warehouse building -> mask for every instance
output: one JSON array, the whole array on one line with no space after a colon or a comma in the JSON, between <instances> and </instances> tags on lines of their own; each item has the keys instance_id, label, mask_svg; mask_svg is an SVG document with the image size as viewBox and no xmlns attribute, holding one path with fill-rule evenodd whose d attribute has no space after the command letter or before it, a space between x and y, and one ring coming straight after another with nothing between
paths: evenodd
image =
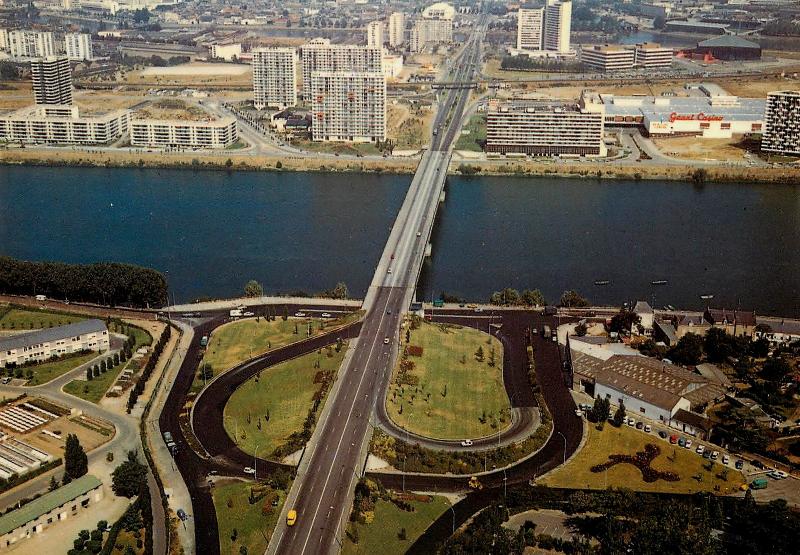
<instances>
[{"instance_id":1,"label":"warehouse building","mask_svg":"<svg viewBox=\"0 0 800 555\"><path fill-rule=\"evenodd\" d=\"M232 117L225 117L217 120L207 121L167 120L150 119L132 120L130 124L130 137L132 146L146 147L223 149L235 143L238 139L238 129L236 119Z\"/></svg>"},{"instance_id":2,"label":"warehouse building","mask_svg":"<svg viewBox=\"0 0 800 555\"><path fill-rule=\"evenodd\" d=\"M759 44L735 35L726 35L706 40L698 43L695 51L695 55L727 61L738 61L761 60L762 50Z\"/></svg>"},{"instance_id":3,"label":"warehouse building","mask_svg":"<svg viewBox=\"0 0 800 555\"><path fill-rule=\"evenodd\" d=\"M604 127L602 114L583 110L574 105L552 104L541 104L518 107L512 106L490 106L487 115L487 130L486 151L490 153L521 153L538 156L570 155L575 156L604 156L606 151L603 139Z\"/></svg>"},{"instance_id":4,"label":"warehouse building","mask_svg":"<svg viewBox=\"0 0 800 555\"><path fill-rule=\"evenodd\" d=\"M44 532L53 525L73 517L83 510L93 505L101 500L103 496L102 482L94 476L87 474L70 482L70 483L45 494L21 507L0 516L0 546L6 548Z\"/></svg>"},{"instance_id":5,"label":"warehouse building","mask_svg":"<svg viewBox=\"0 0 800 555\"><path fill-rule=\"evenodd\" d=\"M27 144L59 144L98 145L112 143L128 131L130 119L130 110L117 110L106 114L90 116L80 116L77 106L38 105L20 109L7 114L0 115L0 141Z\"/></svg>"},{"instance_id":6,"label":"warehouse building","mask_svg":"<svg viewBox=\"0 0 800 555\"><path fill-rule=\"evenodd\" d=\"M62 326L25 333L0 339L0 367L5 367L9 365L21 365L26 363L46 361L52 357L85 351L93 351L102 352L109 349L109 334L105 325L101 320L89 319Z\"/></svg>"},{"instance_id":7,"label":"warehouse building","mask_svg":"<svg viewBox=\"0 0 800 555\"><path fill-rule=\"evenodd\" d=\"M800 156L800 91L780 91L768 93L766 105L764 134L762 140L762 151L785 155Z\"/></svg>"}]
</instances>

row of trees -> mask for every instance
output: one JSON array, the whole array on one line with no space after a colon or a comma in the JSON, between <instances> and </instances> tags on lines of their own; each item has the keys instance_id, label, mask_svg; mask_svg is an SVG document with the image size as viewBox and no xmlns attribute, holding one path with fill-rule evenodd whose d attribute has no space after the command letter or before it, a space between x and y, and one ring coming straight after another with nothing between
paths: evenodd
<instances>
[{"instance_id":1,"label":"row of trees","mask_svg":"<svg viewBox=\"0 0 800 555\"><path fill-rule=\"evenodd\" d=\"M127 347L119 353L116 353L97 364L87 367L86 374L87 381L90 381L104 373L114 368L120 364L124 364L130 356L130 352Z\"/></svg>"},{"instance_id":2,"label":"row of trees","mask_svg":"<svg viewBox=\"0 0 800 555\"><path fill-rule=\"evenodd\" d=\"M153 351L145 366L144 370L134 386L131 390L127 404L127 412L130 413L144 389L147 381L151 376L167 342L168 342L171 335L171 326L166 326L153 349Z\"/></svg>"},{"instance_id":3,"label":"row of trees","mask_svg":"<svg viewBox=\"0 0 800 555\"><path fill-rule=\"evenodd\" d=\"M322 291L317 296L326 298L339 299L347 299L349 295L347 285L343 282L338 282L333 288ZM246 297L260 297L264 295L264 290L262 285L256 280L249 280L244 287L244 293ZM290 296L307 297L314 296L302 291L295 291L290 293Z\"/></svg>"},{"instance_id":4,"label":"row of trees","mask_svg":"<svg viewBox=\"0 0 800 555\"><path fill-rule=\"evenodd\" d=\"M167 282L162 274L152 269L121 263L68 264L57 262L35 262L18 260L5 256L0 256L0 294L33 295L42 294L55 298L113 306L120 305L134 307L161 307L167 302Z\"/></svg>"},{"instance_id":5,"label":"row of trees","mask_svg":"<svg viewBox=\"0 0 800 555\"><path fill-rule=\"evenodd\" d=\"M544 296L539 289L530 290L525 288L521 293L515 289L511 288L506 288L500 291L495 291L490 297L490 303L495 305L504 306L522 305L529 306L544 306L546 303Z\"/></svg>"}]
</instances>

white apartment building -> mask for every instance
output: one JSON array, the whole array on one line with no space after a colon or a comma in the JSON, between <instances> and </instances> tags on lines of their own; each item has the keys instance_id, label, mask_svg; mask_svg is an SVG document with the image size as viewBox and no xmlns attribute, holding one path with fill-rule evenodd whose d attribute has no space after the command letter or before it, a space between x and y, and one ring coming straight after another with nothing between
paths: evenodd
<instances>
[{"instance_id":1,"label":"white apartment building","mask_svg":"<svg viewBox=\"0 0 800 555\"><path fill-rule=\"evenodd\" d=\"M486 152L499 154L520 153L538 156L570 155L575 156L602 156L607 154L603 140L604 132L604 121L603 114L581 110L574 106L542 104L525 107L510 107L500 106L490 107L487 113L487 129Z\"/></svg>"},{"instance_id":2,"label":"white apartment building","mask_svg":"<svg viewBox=\"0 0 800 555\"><path fill-rule=\"evenodd\" d=\"M383 73L382 56L382 48L353 45L332 45L328 39L315 39L300 48L302 63L303 95L307 101L311 96L311 81L312 73L316 71L327 72L372 72Z\"/></svg>"},{"instance_id":3,"label":"white apartment building","mask_svg":"<svg viewBox=\"0 0 800 555\"><path fill-rule=\"evenodd\" d=\"M366 41L368 47L377 48L382 48L384 43L383 28L383 21L372 21L367 25L366 32Z\"/></svg>"},{"instance_id":4,"label":"white apartment building","mask_svg":"<svg viewBox=\"0 0 800 555\"><path fill-rule=\"evenodd\" d=\"M80 116L77 106L66 105L38 105L20 109L7 114L0 115L0 141L28 144L69 144L92 145L111 143L128 131L131 111L119 110L96 116Z\"/></svg>"},{"instance_id":5,"label":"white apartment building","mask_svg":"<svg viewBox=\"0 0 800 555\"><path fill-rule=\"evenodd\" d=\"M421 18L417 18L411 32L410 39L410 50L414 52L421 52L428 43L452 43L453 39L453 22L455 10L451 5L441 2L432 5L423 10Z\"/></svg>"},{"instance_id":6,"label":"white apartment building","mask_svg":"<svg viewBox=\"0 0 800 555\"><path fill-rule=\"evenodd\" d=\"M130 125L130 131L131 145L141 147L194 148L223 149L235 143L238 139L238 129L236 119L231 116L212 121L161 120L151 119L131 120Z\"/></svg>"},{"instance_id":7,"label":"white apartment building","mask_svg":"<svg viewBox=\"0 0 800 555\"><path fill-rule=\"evenodd\" d=\"M65 49L66 56L70 60L81 61L93 59L93 49L91 35L87 33L66 33L64 37Z\"/></svg>"},{"instance_id":8,"label":"white apartment building","mask_svg":"<svg viewBox=\"0 0 800 555\"><path fill-rule=\"evenodd\" d=\"M800 91L778 91L768 93L765 114L765 127L761 147L763 151L786 155L800 155Z\"/></svg>"},{"instance_id":9,"label":"white apartment building","mask_svg":"<svg viewBox=\"0 0 800 555\"><path fill-rule=\"evenodd\" d=\"M525 51L539 51L543 49L544 24L544 8L536 9L521 9L518 11L517 32L517 49Z\"/></svg>"},{"instance_id":10,"label":"white apartment building","mask_svg":"<svg viewBox=\"0 0 800 555\"><path fill-rule=\"evenodd\" d=\"M212 44L210 48L210 57L214 59L221 59L227 61L231 61L235 58L241 58L242 54L242 47L241 43L232 43L230 44Z\"/></svg>"},{"instance_id":11,"label":"white apartment building","mask_svg":"<svg viewBox=\"0 0 800 555\"><path fill-rule=\"evenodd\" d=\"M572 9L572 4L571 0L548 0L545 9L545 19L543 44L545 50L554 51L560 53L568 53L570 49L571 17Z\"/></svg>"},{"instance_id":12,"label":"white apartment building","mask_svg":"<svg viewBox=\"0 0 800 555\"><path fill-rule=\"evenodd\" d=\"M596 45L592 46L581 46L580 51L580 59L583 64L595 70L602 71L610 71L630 69L634 68L635 58L635 52L633 48L617 45Z\"/></svg>"},{"instance_id":13,"label":"white apartment building","mask_svg":"<svg viewBox=\"0 0 800 555\"><path fill-rule=\"evenodd\" d=\"M5 367L9 365L20 365L31 362L39 362L48 360L52 357L84 351L95 351L102 352L109 349L109 334L104 322L97 319L89 319L53 328L43 329L0 339L0 367Z\"/></svg>"},{"instance_id":14,"label":"white apartment building","mask_svg":"<svg viewBox=\"0 0 800 555\"><path fill-rule=\"evenodd\" d=\"M635 64L640 67L645 68L667 68L671 67L674 55L673 50L668 47L664 47L656 43L640 43L635 46Z\"/></svg>"},{"instance_id":15,"label":"white apartment building","mask_svg":"<svg viewBox=\"0 0 800 555\"><path fill-rule=\"evenodd\" d=\"M391 47L398 47L403 45L405 41L405 27L406 23L405 14L401 12L393 12L388 19L388 42Z\"/></svg>"},{"instance_id":16,"label":"white apartment building","mask_svg":"<svg viewBox=\"0 0 800 555\"><path fill-rule=\"evenodd\" d=\"M252 64L253 72L254 106L260 110L270 106L281 110L297 104L297 54L295 49L290 47L271 47L269 48L258 48L252 51L253 60Z\"/></svg>"},{"instance_id":17,"label":"white apartment building","mask_svg":"<svg viewBox=\"0 0 800 555\"><path fill-rule=\"evenodd\" d=\"M8 33L8 46L11 57L19 59L25 59L54 56L57 52L52 32L21 30L13 30Z\"/></svg>"},{"instance_id":18,"label":"white apartment building","mask_svg":"<svg viewBox=\"0 0 800 555\"><path fill-rule=\"evenodd\" d=\"M40 58L31 61L32 86L36 105L37 104L71 105L73 101L73 92L69 60L64 56Z\"/></svg>"},{"instance_id":19,"label":"white apartment building","mask_svg":"<svg viewBox=\"0 0 800 555\"><path fill-rule=\"evenodd\" d=\"M7 51L9 48L9 34L8 30L4 28L0 28L0 51Z\"/></svg>"},{"instance_id":20,"label":"white apartment building","mask_svg":"<svg viewBox=\"0 0 800 555\"><path fill-rule=\"evenodd\" d=\"M314 141L333 141L366 142L384 141L386 137L386 79L382 72L345 72L315 71L311 77L312 137Z\"/></svg>"}]
</instances>

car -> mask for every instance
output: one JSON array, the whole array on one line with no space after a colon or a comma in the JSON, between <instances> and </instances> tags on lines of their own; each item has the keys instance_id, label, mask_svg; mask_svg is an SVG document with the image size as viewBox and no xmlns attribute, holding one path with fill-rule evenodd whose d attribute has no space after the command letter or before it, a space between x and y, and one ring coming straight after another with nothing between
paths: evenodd
<instances>
[{"instance_id":1,"label":"car","mask_svg":"<svg viewBox=\"0 0 800 555\"><path fill-rule=\"evenodd\" d=\"M639 430L642 430L644 426L644 424L640 421L641 422L637 422L635 427Z\"/></svg>"},{"instance_id":2,"label":"car","mask_svg":"<svg viewBox=\"0 0 800 555\"><path fill-rule=\"evenodd\" d=\"M473 309L475 313L479 313L483 312L483 309L481 307L477 307Z\"/></svg>"},{"instance_id":3,"label":"car","mask_svg":"<svg viewBox=\"0 0 800 555\"><path fill-rule=\"evenodd\" d=\"M579 408L575 410L575 412L576 416L581 417L583 416L583 411Z\"/></svg>"},{"instance_id":4,"label":"car","mask_svg":"<svg viewBox=\"0 0 800 555\"><path fill-rule=\"evenodd\" d=\"M764 470L765 468L764 464L759 460L755 459L751 461L752 466L760 470Z\"/></svg>"},{"instance_id":5,"label":"car","mask_svg":"<svg viewBox=\"0 0 800 555\"><path fill-rule=\"evenodd\" d=\"M330 318L331 316L331 314L327 312L323 312L321 315L321 317L326 318Z\"/></svg>"},{"instance_id":6,"label":"car","mask_svg":"<svg viewBox=\"0 0 800 555\"><path fill-rule=\"evenodd\" d=\"M779 480L784 479L788 477L788 473L784 471L778 470L774 470L767 474L767 475L773 478L774 479Z\"/></svg>"},{"instance_id":7,"label":"car","mask_svg":"<svg viewBox=\"0 0 800 555\"><path fill-rule=\"evenodd\" d=\"M702 454L703 458L708 459L712 458L711 457L711 451L707 450L705 450Z\"/></svg>"},{"instance_id":8,"label":"car","mask_svg":"<svg viewBox=\"0 0 800 555\"><path fill-rule=\"evenodd\" d=\"M389 337L385 337L384 342L384 344L388 344L390 343L390 339Z\"/></svg>"},{"instance_id":9,"label":"car","mask_svg":"<svg viewBox=\"0 0 800 555\"><path fill-rule=\"evenodd\" d=\"M729 464L730 460L730 459L729 455L725 454L722 457L722 463L726 465Z\"/></svg>"},{"instance_id":10,"label":"car","mask_svg":"<svg viewBox=\"0 0 800 555\"><path fill-rule=\"evenodd\" d=\"M183 509L179 508L176 513L178 517L181 521L185 521L188 517L188 516Z\"/></svg>"},{"instance_id":11,"label":"car","mask_svg":"<svg viewBox=\"0 0 800 555\"><path fill-rule=\"evenodd\" d=\"M681 437L678 441L678 446L683 447L687 446L686 445L686 441L685 438Z\"/></svg>"},{"instance_id":12,"label":"car","mask_svg":"<svg viewBox=\"0 0 800 555\"><path fill-rule=\"evenodd\" d=\"M421 233L419 230L416 234L417 237L421 237Z\"/></svg>"},{"instance_id":13,"label":"car","mask_svg":"<svg viewBox=\"0 0 800 555\"><path fill-rule=\"evenodd\" d=\"M704 453L705 449L704 445L698 445L696 449L696 453L701 455Z\"/></svg>"},{"instance_id":14,"label":"car","mask_svg":"<svg viewBox=\"0 0 800 555\"><path fill-rule=\"evenodd\" d=\"M461 441L461 446L464 447L469 447L473 445L473 444L472 440L468 439L466 439Z\"/></svg>"},{"instance_id":15,"label":"car","mask_svg":"<svg viewBox=\"0 0 800 555\"><path fill-rule=\"evenodd\" d=\"M659 437L663 439L666 439L668 435L665 431L661 430L658 433Z\"/></svg>"},{"instance_id":16,"label":"car","mask_svg":"<svg viewBox=\"0 0 800 555\"><path fill-rule=\"evenodd\" d=\"M394 260L395 257L394 253L392 253L390 259L393 260Z\"/></svg>"},{"instance_id":17,"label":"car","mask_svg":"<svg viewBox=\"0 0 800 555\"><path fill-rule=\"evenodd\" d=\"M687 438L685 443L685 447L688 449L690 449L692 445L692 440Z\"/></svg>"},{"instance_id":18,"label":"car","mask_svg":"<svg viewBox=\"0 0 800 555\"><path fill-rule=\"evenodd\" d=\"M214 476L218 475L218 471L216 470L210 470L208 473L209 476Z\"/></svg>"},{"instance_id":19,"label":"car","mask_svg":"<svg viewBox=\"0 0 800 555\"><path fill-rule=\"evenodd\" d=\"M531 332L534 336L538 335L538 331L537 328L532 328Z\"/></svg>"},{"instance_id":20,"label":"car","mask_svg":"<svg viewBox=\"0 0 800 555\"><path fill-rule=\"evenodd\" d=\"M244 470L243 470L245 474L255 474L255 469L251 467L247 466L249 467L244 467Z\"/></svg>"},{"instance_id":21,"label":"car","mask_svg":"<svg viewBox=\"0 0 800 555\"><path fill-rule=\"evenodd\" d=\"M468 304L466 308L473 309L477 308L477 304Z\"/></svg>"},{"instance_id":22,"label":"car","mask_svg":"<svg viewBox=\"0 0 800 555\"><path fill-rule=\"evenodd\" d=\"M255 315L254 312L244 312L242 315L245 317L253 317Z\"/></svg>"},{"instance_id":23,"label":"car","mask_svg":"<svg viewBox=\"0 0 800 555\"><path fill-rule=\"evenodd\" d=\"M673 435L670 436L669 440L671 444L677 444L678 442L678 436L673 434Z\"/></svg>"},{"instance_id":24,"label":"car","mask_svg":"<svg viewBox=\"0 0 800 555\"><path fill-rule=\"evenodd\" d=\"M388 309L386 313L387 315L391 315L392 313L391 309Z\"/></svg>"},{"instance_id":25,"label":"car","mask_svg":"<svg viewBox=\"0 0 800 555\"><path fill-rule=\"evenodd\" d=\"M644 431L647 433L651 433L652 429L652 428L649 424L644 426Z\"/></svg>"},{"instance_id":26,"label":"car","mask_svg":"<svg viewBox=\"0 0 800 555\"><path fill-rule=\"evenodd\" d=\"M715 450L711 452L711 459L713 460L717 460L719 456L719 452Z\"/></svg>"},{"instance_id":27,"label":"car","mask_svg":"<svg viewBox=\"0 0 800 555\"><path fill-rule=\"evenodd\" d=\"M296 317L300 317L301 318L306 316L304 312L297 312L293 315Z\"/></svg>"},{"instance_id":28,"label":"car","mask_svg":"<svg viewBox=\"0 0 800 555\"><path fill-rule=\"evenodd\" d=\"M740 459L737 459L735 463L735 468L738 470L742 470L744 466L744 461Z\"/></svg>"},{"instance_id":29,"label":"car","mask_svg":"<svg viewBox=\"0 0 800 555\"><path fill-rule=\"evenodd\" d=\"M297 520L297 515L296 510L292 509L290 510L289 510L287 514L286 521L287 526L294 526Z\"/></svg>"},{"instance_id":30,"label":"car","mask_svg":"<svg viewBox=\"0 0 800 555\"><path fill-rule=\"evenodd\" d=\"M2 380L2 384L9 384L11 382L11 378L9 377L4 377Z\"/></svg>"},{"instance_id":31,"label":"car","mask_svg":"<svg viewBox=\"0 0 800 555\"><path fill-rule=\"evenodd\" d=\"M636 422L633 418L628 418L627 423L628 426L633 427L635 426Z\"/></svg>"},{"instance_id":32,"label":"car","mask_svg":"<svg viewBox=\"0 0 800 555\"><path fill-rule=\"evenodd\" d=\"M558 340L557 335L554 334L551 338L552 342L557 342Z\"/></svg>"},{"instance_id":33,"label":"car","mask_svg":"<svg viewBox=\"0 0 800 555\"><path fill-rule=\"evenodd\" d=\"M278 499L277 497L273 499L271 504L273 508L274 507L277 507L279 503L279 497Z\"/></svg>"},{"instance_id":34,"label":"car","mask_svg":"<svg viewBox=\"0 0 800 555\"><path fill-rule=\"evenodd\" d=\"M392 268L388 268L387 272L388 274L392 274Z\"/></svg>"}]
</instances>

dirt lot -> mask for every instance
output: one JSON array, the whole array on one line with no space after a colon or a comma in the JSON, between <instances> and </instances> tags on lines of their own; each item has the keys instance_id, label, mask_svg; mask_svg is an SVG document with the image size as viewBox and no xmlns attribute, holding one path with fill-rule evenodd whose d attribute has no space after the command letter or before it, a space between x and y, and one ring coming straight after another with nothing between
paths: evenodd
<instances>
[{"instance_id":1,"label":"dirt lot","mask_svg":"<svg viewBox=\"0 0 800 555\"><path fill-rule=\"evenodd\" d=\"M136 111L136 119L155 119L191 121L205 121L217 119L212 115L201 108L191 103L179 98L162 98L154 100L146 106Z\"/></svg>"},{"instance_id":2,"label":"dirt lot","mask_svg":"<svg viewBox=\"0 0 800 555\"><path fill-rule=\"evenodd\" d=\"M734 95L745 97L766 97L767 93L773 91L789 89L794 90L800 88L800 80L769 76L759 77L752 76L740 78L714 79L712 81L720 85L730 93Z\"/></svg>"},{"instance_id":3,"label":"dirt lot","mask_svg":"<svg viewBox=\"0 0 800 555\"><path fill-rule=\"evenodd\" d=\"M400 103L389 105L387 111L387 135L396 142L398 149L420 148L424 146L430 133L430 128L434 113L429 109L418 110L406 104Z\"/></svg>"},{"instance_id":4,"label":"dirt lot","mask_svg":"<svg viewBox=\"0 0 800 555\"><path fill-rule=\"evenodd\" d=\"M661 152L669 156L697 160L710 159L723 160L743 160L747 151L739 146L740 138L736 137L729 139L706 139L694 137L672 137L668 138L652 139Z\"/></svg>"},{"instance_id":5,"label":"dirt lot","mask_svg":"<svg viewBox=\"0 0 800 555\"><path fill-rule=\"evenodd\" d=\"M241 87L249 87L252 83L252 71L250 67L232 64L215 64L192 63L164 68L140 68L126 73L124 80L128 84L162 86L172 85L201 88L206 85Z\"/></svg>"},{"instance_id":6,"label":"dirt lot","mask_svg":"<svg viewBox=\"0 0 800 555\"><path fill-rule=\"evenodd\" d=\"M143 95L135 92L122 94L102 91L83 90L85 91L76 91L75 98L75 102L79 108L81 115L87 115L105 113L119 109L128 109L148 99Z\"/></svg>"},{"instance_id":7,"label":"dirt lot","mask_svg":"<svg viewBox=\"0 0 800 555\"><path fill-rule=\"evenodd\" d=\"M33 104L33 96L31 84L27 81L23 82L9 81L0 82L0 110L12 110L21 108Z\"/></svg>"}]
</instances>

